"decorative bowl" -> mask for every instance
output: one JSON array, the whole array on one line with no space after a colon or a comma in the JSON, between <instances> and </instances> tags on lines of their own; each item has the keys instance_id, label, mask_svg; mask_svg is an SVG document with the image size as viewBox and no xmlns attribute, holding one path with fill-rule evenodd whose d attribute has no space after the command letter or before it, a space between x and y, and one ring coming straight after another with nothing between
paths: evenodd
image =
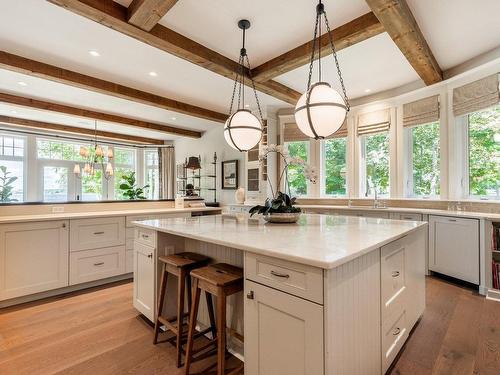
<instances>
[{"instance_id":1,"label":"decorative bowl","mask_svg":"<svg viewBox=\"0 0 500 375\"><path fill-rule=\"evenodd\" d=\"M295 212L297 213L273 213L266 215L264 215L264 219L266 222L273 223L296 223L300 217L301 213L299 212Z\"/></svg>"}]
</instances>

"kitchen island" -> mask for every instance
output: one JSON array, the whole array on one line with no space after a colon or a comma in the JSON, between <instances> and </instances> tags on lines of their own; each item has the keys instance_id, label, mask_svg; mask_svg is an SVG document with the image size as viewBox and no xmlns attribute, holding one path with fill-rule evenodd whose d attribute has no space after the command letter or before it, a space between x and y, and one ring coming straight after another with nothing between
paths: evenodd
<instances>
[{"instance_id":1,"label":"kitchen island","mask_svg":"<svg viewBox=\"0 0 500 375\"><path fill-rule=\"evenodd\" d=\"M209 256L213 261L230 263L244 268L245 291L228 299L227 324L230 350L245 361L245 374L384 374L408 337L409 333L425 310L425 247L428 226L424 222L322 215L302 215L298 223L290 225L267 224L261 219L252 219L245 215L219 215L203 217L136 221L134 268L134 306L153 322L160 274L157 256L185 251L196 252ZM168 292L164 308L175 311L176 291L172 288ZM207 322L207 313L200 310L199 323L201 329Z\"/></svg>"}]
</instances>

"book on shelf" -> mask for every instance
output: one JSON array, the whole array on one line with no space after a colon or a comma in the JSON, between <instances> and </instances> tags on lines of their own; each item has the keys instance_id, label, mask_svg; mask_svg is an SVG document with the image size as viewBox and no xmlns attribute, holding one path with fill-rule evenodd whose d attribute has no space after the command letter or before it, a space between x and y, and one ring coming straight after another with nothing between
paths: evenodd
<instances>
[{"instance_id":1,"label":"book on shelf","mask_svg":"<svg viewBox=\"0 0 500 375\"><path fill-rule=\"evenodd\" d=\"M500 262L493 260L492 263L492 285L494 289L500 289Z\"/></svg>"}]
</instances>

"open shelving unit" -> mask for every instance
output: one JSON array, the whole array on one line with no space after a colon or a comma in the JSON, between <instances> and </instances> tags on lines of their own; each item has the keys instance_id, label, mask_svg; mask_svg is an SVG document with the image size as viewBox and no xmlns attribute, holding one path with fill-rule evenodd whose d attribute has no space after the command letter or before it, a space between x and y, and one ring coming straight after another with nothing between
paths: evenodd
<instances>
[{"instance_id":1,"label":"open shelving unit","mask_svg":"<svg viewBox=\"0 0 500 375\"><path fill-rule=\"evenodd\" d=\"M500 221L498 222L491 222L491 253L492 257L491 268L491 282L493 290L493 293L496 297L496 299L500 299Z\"/></svg>"},{"instance_id":2,"label":"open shelving unit","mask_svg":"<svg viewBox=\"0 0 500 375\"><path fill-rule=\"evenodd\" d=\"M200 197L206 199L208 205L217 205L217 159L216 153L214 153L213 161L207 165L203 165L201 169L195 170L191 170L186 167L187 161L176 165L177 194L185 195L186 191L186 186L191 183L194 187L193 190L197 192ZM214 200L210 201L208 196ZM200 159L200 165L201 163L201 157ZM205 193L207 197L204 196Z\"/></svg>"}]
</instances>

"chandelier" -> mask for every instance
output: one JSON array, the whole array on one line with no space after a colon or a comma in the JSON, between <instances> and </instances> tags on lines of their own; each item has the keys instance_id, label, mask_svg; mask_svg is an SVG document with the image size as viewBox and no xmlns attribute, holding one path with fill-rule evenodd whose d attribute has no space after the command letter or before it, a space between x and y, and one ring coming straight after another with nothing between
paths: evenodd
<instances>
[{"instance_id":1,"label":"chandelier","mask_svg":"<svg viewBox=\"0 0 500 375\"><path fill-rule=\"evenodd\" d=\"M324 139L337 131L344 122L350 109L349 103L340 68L334 43L332 37L326 12L324 8L324 4L319 0L316 10L316 21L314 29L313 47L310 62L308 79L306 92L300 97L296 105L295 112L295 118L298 128L306 135L311 138L318 139ZM342 90L342 95L331 87L329 83L322 81L321 60L321 47L322 18L324 18L330 45L332 52ZM313 72L313 65L316 53L316 41L318 45L318 82L311 84Z\"/></svg>"},{"instance_id":2,"label":"chandelier","mask_svg":"<svg viewBox=\"0 0 500 375\"><path fill-rule=\"evenodd\" d=\"M80 146L79 154L84 161L81 163L76 163L73 171L76 176L81 178L83 176L81 175L94 176L97 170L103 170L102 174L107 181L114 175L113 167L111 161L114 155L112 149L108 147L106 153L102 146L97 143L97 120L95 120L94 135L94 144L90 147ZM83 168L79 165L82 164Z\"/></svg>"},{"instance_id":3,"label":"chandelier","mask_svg":"<svg viewBox=\"0 0 500 375\"><path fill-rule=\"evenodd\" d=\"M242 30L243 38L242 47L240 50L239 64L240 70L237 74L235 79L229 112L229 117L226 121L224 127L224 136L227 143L233 148L241 152L247 151L253 148L259 143L262 137L262 113L258 97L253 79L251 75L251 70L249 61L245 46L245 32L250 26L249 20L239 20L238 27ZM260 118L257 118L245 105L245 77L248 71ZM238 89L237 104L236 110L233 114L233 106L236 93Z\"/></svg>"}]
</instances>

